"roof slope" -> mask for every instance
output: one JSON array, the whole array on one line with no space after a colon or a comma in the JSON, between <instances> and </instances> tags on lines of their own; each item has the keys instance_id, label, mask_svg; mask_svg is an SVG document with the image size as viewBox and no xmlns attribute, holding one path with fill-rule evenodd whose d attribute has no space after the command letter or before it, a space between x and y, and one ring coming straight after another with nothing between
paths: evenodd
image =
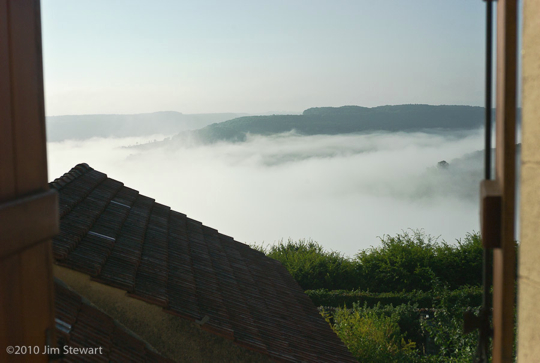
<instances>
[{"instance_id":1,"label":"roof slope","mask_svg":"<svg viewBox=\"0 0 540 363\"><path fill-rule=\"evenodd\" d=\"M79 164L63 176L50 183L51 187L59 190L61 226L61 232L53 241L53 250L57 264L91 275L96 281L128 291L129 296L162 306L166 312L200 322L203 329L233 340L236 344L265 354L278 361L355 362L354 358L320 315L314 305L281 263L239 242L146 197L84 164Z\"/></svg>"},{"instance_id":2,"label":"roof slope","mask_svg":"<svg viewBox=\"0 0 540 363\"><path fill-rule=\"evenodd\" d=\"M147 362L156 363L161 362L168 363L173 361L165 358L156 353L143 341L118 323L109 316L88 303L79 295L66 287L60 281L55 281L55 303L56 331L60 343L71 348L101 348L100 354L80 355L64 355L62 362L100 361L109 362Z\"/></svg>"}]
</instances>

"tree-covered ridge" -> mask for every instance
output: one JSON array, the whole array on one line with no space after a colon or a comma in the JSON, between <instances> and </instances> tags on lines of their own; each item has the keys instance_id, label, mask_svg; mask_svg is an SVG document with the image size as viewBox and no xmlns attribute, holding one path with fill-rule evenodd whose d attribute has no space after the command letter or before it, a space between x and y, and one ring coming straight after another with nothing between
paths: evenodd
<instances>
[{"instance_id":1,"label":"tree-covered ridge","mask_svg":"<svg viewBox=\"0 0 540 363\"><path fill-rule=\"evenodd\" d=\"M203 142L230 141L244 141L247 135L269 135L294 131L302 135L331 135L353 133L382 132L403 132L447 130L468 130L482 127L484 120L484 109L480 107L443 105L439 106L425 105L398 105L394 106L382 106L370 108L357 106L311 108L304 111L302 115L247 116L213 124L191 133Z\"/></svg>"}]
</instances>

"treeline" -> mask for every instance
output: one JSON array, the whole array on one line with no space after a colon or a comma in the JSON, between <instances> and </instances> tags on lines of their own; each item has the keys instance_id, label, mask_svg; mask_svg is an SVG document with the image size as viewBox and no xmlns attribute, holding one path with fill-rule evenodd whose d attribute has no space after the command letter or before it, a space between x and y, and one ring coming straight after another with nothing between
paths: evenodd
<instances>
[{"instance_id":1,"label":"treeline","mask_svg":"<svg viewBox=\"0 0 540 363\"><path fill-rule=\"evenodd\" d=\"M438 106L426 105L398 105L394 106L383 106L370 108L355 106L312 108L307 110L301 115L246 116L219 123L213 124L192 132L180 134L172 139L180 142L187 137L193 137L203 142L229 141L234 142L244 141L248 134L255 135L269 135L294 131L302 135L330 135L354 133L381 132L401 132L451 130L468 130L482 127L484 120L484 111L483 107L442 105Z\"/></svg>"}]
</instances>

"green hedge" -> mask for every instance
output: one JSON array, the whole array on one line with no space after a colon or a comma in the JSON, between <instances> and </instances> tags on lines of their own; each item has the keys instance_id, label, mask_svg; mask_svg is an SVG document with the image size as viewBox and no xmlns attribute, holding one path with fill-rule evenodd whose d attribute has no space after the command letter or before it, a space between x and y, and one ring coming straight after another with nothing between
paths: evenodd
<instances>
[{"instance_id":1,"label":"green hedge","mask_svg":"<svg viewBox=\"0 0 540 363\"><path fill-rule=\"evenodd\" d=\"M441 242L420 230L401 232L394 236L384 235L378 246L359 251L354 258L335 251L328 251L315 241L302 239L297 241L290 240L267 246L252 246L274 259L279 260L304 290L326 289L331 290L357 290L379 292L431 290L436 281L445 284L450 290L465 285L480 285L482 281L482 245L478 234L467 234L464 239L452 244Z\"/></svg>"},{"instance_id":2,"label":"green hedge","mask_svg":"<svg viewBox=\"0 0 540 363\"><path fill-rule=\"evenodd\" d=\"M480 285L482 281L482 257L483 251L479 234L467 234L463 240L459 240L454 244L450 244L426 234L420 230L411 230L392 236L386 235L381 238L381 242L379 246L360 251L356 257L358 262L362 269L362 279L357 289L382 292L423 290L427 291L432 290L434 281L439 281L452 290L464 285Z\"/></svg>"},{"instance_id":3,"label":"green hedge","mask_svg":"<svg viewBox=\"0 0 540 363\"><path fill-rule=\"evenodd\" d=\"M394 328L391 335L386 334L387 345L396 346L396 340L391 338L395 335L404 341L413 341L416 348L414 355L407 354L403 359L386 358L390 361L409 362L471 362L477 341L477 333L465 335L463 331L463 313L468 310L478 313L482 298L481 289L477 287L465 287L455 290L450 290L442 284L435 284L434 290L428 293L421 292L405 293L382 293L378 294L365 292L329 291L307 291L314 301L318 298L327 304L318 308L337 333L346 333L352 335L342 339L351 350L360 358L367 358L360 361L379 361L374 358L361 356L357 348L359 339L363 339L362 345L367 349L380 343L378 336L382 328L375 324L371 324L371 331L362 338L357 334L365 324L377 319L390 320L398 325L399 329ZM333 307L329 304L336 301L342 307ZM397 302L406 300L407 303L393 305ZM354 326L339 326L345 322ZM350 299L347 304L340 297Z\"/></svg>"},{"instance_id":4,"label":"green hedge","mask_svg":"<svg viewBox=\"0 0 540 363\"><path fill-rule=\"evenodd\" d=\"M316 306L335 307L351 307L355 304L374 308L377 304L398 306L404 304L415 304L420 308L431 308L438 305L439 300L443 297L442 293L438 293L433 291L425 292L420 291L406 292L374 293L362 291L329 290L321 289L316 290L306 290L305 292L311 299ZM460 306L465 303L468 306L479 306L482 302L482 288L475 286L465 286L458 289L444 293L445 297L450 304L460 302Z\"/></svg>"},{"instance_id":5,"label":"green hedge","mask_svg":"<svg viewBox=\"0 0 540 363\"><path fill-rule=\"evenodd\" d=\"M286 243L282 241L274 245L266 246L252 245L252 247L264 253L269 257L280 261L292 276L304 290L311 289L341 289L350 290L358 288L359 284L362 280L361 270L359 265L356 261L346 257L341 253L333 251L325 251L321 245L314 241L309 239L302 239L295 241L289 239Z\"/></svg>"},{"instance_id":6,"label":"green hedge","mask_svg":"<svg viewBox=\"0 0 540 363\"><path fill-rule=\"evenodd\" d=\"M404 306L399 309L386 310L357 307L353 309L337 309L331 312L322 311L322 314L330 325L352 354L361 362L385 363L390 362L414 362L418 356L418 346L414 338L421 342L422 338L419 325L418 312L413 312L411 321L416 324L413 328L410 324L407 328L415 330L413 336L407 331L403 330L400 323L405 309L411 306Z\"/></svg>"}]
</instances>

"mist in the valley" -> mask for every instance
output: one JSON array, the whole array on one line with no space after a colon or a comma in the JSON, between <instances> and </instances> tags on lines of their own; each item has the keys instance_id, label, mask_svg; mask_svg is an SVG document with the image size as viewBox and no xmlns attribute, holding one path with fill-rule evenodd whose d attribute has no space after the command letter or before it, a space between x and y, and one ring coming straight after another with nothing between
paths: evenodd
<instances>
[{"instance_id":1,"label":"mist in the valley","mask_svg":"<svg viewBox=\"0 0 540 363\"><path fill-rule=\"evenodd\" d=\"M164 148L145 150L123 147L158 139L159 135L125 138L97 138L81 141L48 142L49 180L60 176L78 163L84 162L150 197L245 243L273 243L282 239L312 238L328 249L340 251L352 256L360 249L379 245L378 236L393 235L407 229L421 229L450 243L479 228L478 201L479 182L482 177L482 154L474 152L483 148L483 137L480 130L459 134L395 133L358 135L333 135L302 136L291 133L272 136L248 136L247 141L238 143L223 142L209 145L185 144L174 149ZM442 159L449 163L446 167L437 165Z\"/></svg>"}]
</instances>

